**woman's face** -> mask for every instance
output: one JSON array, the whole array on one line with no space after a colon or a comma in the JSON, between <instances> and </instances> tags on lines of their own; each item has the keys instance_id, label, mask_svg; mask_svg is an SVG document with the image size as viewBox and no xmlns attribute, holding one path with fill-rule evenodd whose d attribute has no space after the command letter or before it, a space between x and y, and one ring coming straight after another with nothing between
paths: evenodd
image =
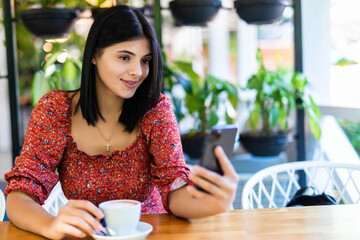
<instances>
[{"instance_id":1,"label":"woman's face","mask_svg":"<svg viewBox=\"0 0 360 240\"><path fill-rule=\"evenodd\" d=\"M96 87L104 94L112 93L124 99L131 98L134 94L140 85L148 75L149 71L149 63L152 57L151 53L149 40L145 37L137 39L118 43L105 48L95 54L91 62L95 65L96 83Z\"/></svg>"}]
</instances>

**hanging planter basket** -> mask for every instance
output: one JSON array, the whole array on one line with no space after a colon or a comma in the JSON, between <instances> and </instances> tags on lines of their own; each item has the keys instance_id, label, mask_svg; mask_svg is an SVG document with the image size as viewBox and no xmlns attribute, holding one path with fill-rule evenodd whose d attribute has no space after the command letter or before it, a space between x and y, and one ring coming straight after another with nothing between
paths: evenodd
<instances>
[{"instance_id":1,"label":"hanging planter basket","mask_svg":"<svg viewBox=\"0 0 360 240\"><path fill-rule=\"evenodd\" d=\"M27 30L38 37L45 38L63 38L67 36L72 30L76 19L77 19L79 14L78 10L61 8L39 8L37 9L31 9L25 10L20 12L20 18L24 24Z\"/></svg>"},{"instance_id":2,"label":"hanging planter basket","mask_svg":"<svg viewBox=\"0 0 360 240\"><path fill-rule=\"evenodd\" d=\"M233 3L239 17L243 20L249 24L255 24L259 25L264 24L270 24L279 21L284 11L285 7L289 5L289 0L237 0Z\"/></svg>"},{"instance_id":3,"label":"hanging planter basket","mask_svg":"<svg viewBox=\"0 0 360 240\"><path fill-rule=\"evenodd\" d=\"M207 22L211 21L216 15L221 7L221 0L174 0L169 3L169 6L172 14L176 21L176 25L201 26L205 26Z\"/></svg>"},{"instance_id":4,"label":"hanging planter basket","mask_svg":"<svg viewBox=\"0 0 360 240\"><path fill-rule=\"evenodd\" d=\"M261 136L250 133L241 133L240 136L240 142L243 148L248 152L255 156L276 156L287 149L291 143L294 139L291 134L281 134L269 136Z\"/></svg>"}]
</instances>

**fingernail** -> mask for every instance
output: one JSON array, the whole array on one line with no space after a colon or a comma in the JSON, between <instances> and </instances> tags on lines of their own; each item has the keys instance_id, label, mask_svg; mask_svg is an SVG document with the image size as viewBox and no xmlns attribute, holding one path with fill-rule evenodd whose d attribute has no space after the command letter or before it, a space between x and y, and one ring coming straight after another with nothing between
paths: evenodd
<instances>
[{"instance_id":1,"label":"fingernail","mask_svg":"<svg viewBox=\"0 0 360 240\"><path fill-rule=\"evenodd\" d=\"M192 169L193 174L194 173L197 173L199 169L197 165L195 165Z\"/></svg>"},{"instance_id":2,"label":"fingernail","mask_svg":"<svg viewBox=\"0 0 360 240\"><path fill-rule=\"evenodd\" d=\"M99 231L103 231L104 227L100 224L97 224L96 229Z\"/></svg>"},{"instance_id":3,"label":"fingernail","mask_svg":"<svg viewBox=\"0 0 360 240\"><path fill-rule=\"evenodd\" d=\"M106 225L105 218L102 218L100 221L101 225L105 228L106 228Z\"/></svg>"},{"instance_id":4,"label":"fingernail","mask_svg":"<svg viewBox=\"0 0 360 240\"><path fill-rule=\"evenodd\" d=\"M216 146L216 149L215 149L218 153L222 153L223 152L221 146Z\"/></svg>"}]
</instances>

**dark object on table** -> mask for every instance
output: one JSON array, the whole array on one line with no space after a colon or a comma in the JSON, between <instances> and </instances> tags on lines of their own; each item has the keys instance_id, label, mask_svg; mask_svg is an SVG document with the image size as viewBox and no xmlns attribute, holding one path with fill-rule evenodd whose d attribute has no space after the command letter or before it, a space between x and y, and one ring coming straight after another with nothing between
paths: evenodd
<instances>
[{"instance_id":1,"label":"dark object on table","mask_svg":"<svg viewBox=\"0 0 360 240\"><path fill-rule=\"evenodd\" d=\"M315 191L313 187L303 187L296 192L294 196L286 206L286 207L305 206L326 205L337 205L336 201L332 196L328 195L323 192L322 194L315 194Z\"/></svg>"}]
</instances>

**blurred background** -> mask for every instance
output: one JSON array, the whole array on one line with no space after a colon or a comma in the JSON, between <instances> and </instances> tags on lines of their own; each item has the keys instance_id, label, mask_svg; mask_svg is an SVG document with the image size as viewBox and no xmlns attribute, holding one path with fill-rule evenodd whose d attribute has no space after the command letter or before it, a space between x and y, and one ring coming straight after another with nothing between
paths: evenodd
<instances>
[{"instance_id":1,"label":"blurred background","mask_svg":"<svg viewBox=\"0 0 360 240\"><path fill-rule=\"evenodd\" d=\"M274 79L288 81L299 70L308 81L302 97L310 96L322 116L314 122L309 117L317 111L304 111L303 149L297 145L299 130L296 125L298 121L296 108L291 110L288 126L285 130L278 127L276 133L292 133L293 139L286 148L275 154L264 156L251 154L237 138L232 161L244 181L251 175L263 167L278 163L299 160L299 150L301 160L311 160L325 158L329 161L359 161L360 145L360 44L360 0L298 0L294 1L228 0L189 0L125 0L121 1L87 0L40 1L32 0L4 0L0 7L0 36L2 42L0 50L0 179L12 167L13 161L21 147L33 106L44 93L57 88L68 90L77 89L80 83L82 53L87 33L98 9L120 4L126 4L137 8L145 14L154 27L163 52L164 60L164 91L173 101L182 136L195 135L199 132L205 132L214 124L234 123L239 127L239 134L250 131L249 121L254 105L256 91L246 88L250 78L258 73L259 68L258 49L262 59L263 65L267 72L274 73ZM75 17L64 33L32 33L30 27L38 17L31 16L27 9L67 8L72 10ZM198 157L185 152L187 161L191 164L198 162ZM39 20L52 29L59 29L46 20ZM280 98L289 106L292 100L284 95ZM270 7L277 11L273 17L264 7ZM204 93L203 99L194 99L195 88L199 96ZM277 81L266 84L265 91L275 85ZM209 16L200 17L199 12L209 11ZM321 131L321 137L316 138L316 125ZM181 18L183 13L199 19ZM14 121L12 109L19 114ZM195 111L199 106L203 106L204 112ZM14 143L14 128L18 139ZM12 41L13 51L7 49ZM282 116L274 111L271 116Z\"/></svg>"}]
</instances>

